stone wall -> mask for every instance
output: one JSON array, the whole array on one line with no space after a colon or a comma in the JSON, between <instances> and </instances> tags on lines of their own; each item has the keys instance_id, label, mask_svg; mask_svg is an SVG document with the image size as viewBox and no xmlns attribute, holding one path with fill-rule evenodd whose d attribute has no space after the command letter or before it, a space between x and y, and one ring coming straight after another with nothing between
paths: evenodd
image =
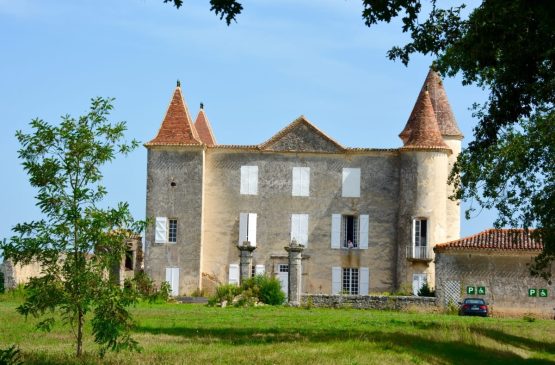
<instances>
[{"instance_id":1,"label":"stone wall","mask_svg":"<svg viewBox=\"0 0 555 365\"><path fill-rule=\"evenodd\" d=\"M4 274L4 288L7 290L16 288L20 284L24 284L28 283L30 278L33 277L41 276L41 266L37 263L31 263L27 265L23 265L19 264L15 265L9 260L3 262L0 268Z\"/></svg>"},{"instance_id":2,"label":"stone wall","mask_svg":"<svg viewBox=\"0 0 555 365\"><path fill-rule=\"evenodd\" d=\"M336 295L314 294L306 294L302 296L302 304L306 306L309 300L314 307L333 308L346 308L367 309L390 310L399 310L417 307L421 308L432 309L436 308L436 298L428 297L406 296L380 296Z\"/></svg>"},{"instance_id":3,"label":"stone wall","mask_svg":"<svg viewBox=\"0 0 555 365\"><path fill-rule=\"evenodd\" d=\"M436 295L438 299L438 305L445 306L450 302L456 303L466 297L484 297L495 314L512 314L535 313L552 317L554 313L555 301L555 283L549 285L544 279L532 277L529 272L529 266L537 253L529 252L474 252L451 251L436 253ZM528 297L529 288L548 289L548 297ZM468 286L476 287L480 286L485 288L486 295L469 295L465 293ZM552 268L552 275L555 275L555 270Z\"/></svg>"}]
</instances>

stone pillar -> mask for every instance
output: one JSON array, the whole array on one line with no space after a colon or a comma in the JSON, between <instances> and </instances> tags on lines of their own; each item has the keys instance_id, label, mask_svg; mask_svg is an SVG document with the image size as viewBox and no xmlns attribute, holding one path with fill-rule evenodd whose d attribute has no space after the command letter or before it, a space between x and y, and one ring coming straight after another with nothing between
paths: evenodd
<instances>
[{"instance_id":1,"label":"stone pillar","mask_svg":"<svg viewBox=\"0 0 555 365\"><path fill-rule=\"evenodd\" d=\"M293 240L289 246L284 248L288 253L289 262L288 283L288 301L289 305L294 306L299 306L301 297L302 270L302 266L301 262L302 258L302 252L305 246L297 244L296 240Z\"/></svg>"},{"instance_id":2,"label":"stone pillar","mask_svg":"<svg viewBox=\"0 0 555 365\"><path fill-rule=\"evenodd\" d=\"M247 279L251 277L252 269L252 265L253 251L257 248L251 245L249 241L244 241L242 245L237 246L240 251L240 283Z\"/></svg>"}]
</instances>

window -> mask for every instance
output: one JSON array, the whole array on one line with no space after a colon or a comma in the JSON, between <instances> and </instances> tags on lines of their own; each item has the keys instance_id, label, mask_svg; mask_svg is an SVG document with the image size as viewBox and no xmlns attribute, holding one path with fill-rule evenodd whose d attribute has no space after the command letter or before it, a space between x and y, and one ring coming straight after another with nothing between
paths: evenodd
<instances>
[{"instance_id":1,"label":"window","mask_svg":"<svg viewBox=\"0 0 555 365\"><path fill-rule=\"evenodd\" d=\"M175 296L174 297L179 295L179 268L166 268L166 282L168 282L170 286L171 290L171 296Z\"/></svg>"},{"instance_id":2,"label":"window","mask_svg":"<svg viewBox=\"0 0 555 365\"><path fill-rule=\"evenodd\" d=\"M308 214L291 214L291 241L296 240L297 243L302 245L306 247L308 243Z\"/></svg>"},{"instance_id":3,"label":"window","mask_svg":"<svg viewBox=\"0 0 555 365\"><path fill-rule=\"evenodd\" d=\"M241 177L240 190L240 194L247 195L257 195L258 177L258 166L241 166Z\"/></svg>"},{"instance_id":4,"label":"window","mask_svg":"<svg viewBox=\"0 0 555 365\"><path fill-rule=\"evenodd\" d=\"M231 264L229 265L229 269L228 280L229 284L232 284L239 285L240 281L239 268L239 264Z\"/></svg>"},{"instance_id":5,"label":"window","mask_svg":"<svg viewBox=\"0 0 555 365\"><path fill-rule=\"evenodd\" d=\"M245 241L249 242L251 246L256 246L256 241L257 219L257 213L240 213L239 232L239 236L238 245L243 245Z\"/></svg>"},{"instance_id":6,"label":"window","mask_svg":"<svg viewBox=\"0 0 555 365\"><path fill-rule=\"evenodd\" d=\"M289 265L287 264L279 264L278 267L278 272L281 273L288 273L289 271Z\"/></svg>"},{"instance_id":7,"label":"window","mask_svg":"<svg viewBox=\"0 0 555 365\"><path fill-rule=\"evenodd\" d=\"M292 176L292 196L309 196L310 176L310 167L293 167Z\"/></svg>"},{"instance_id":8,"label":"window","mask_svg":"<svg viewBox=\"0 0 555 365\"><path fill-rule=\"evenodd\" d=\"M427 230L427 219L421 218L415 218L413 221L413 251L412 253L414 258L427 258L427 245L428 239Z\"/></svg>"},{"instance_id":9,"label":"window","mask_svg":"<svg viewBox=\"0 0 555 365\"><path fill-rule=\"evenodd\" d=\"M168 242L172 243L176 243L177 241L177 219L169 219L168 241Z\"/></svg>"},{"instance_id":10,"label":"window","mask_svg":"<svg viewBox=\"0 0 555 365\"><path fill-rule=\"evenodd\" d=\"M351 215L342 215L341 236L342 248L357 248L359 243L358 228L358 217Z\"/></svg>"},{"instance_id":11,"label":"window","mask_svg":"<svg viewBox=\"0 0 555 365\"><path fill-rule=\"evenodd\" d=\"M359 268L342 268L342 293L346 294L357 295L359 294Z\"/></svg>"},{"instance_id":12,"label":"window","mask_svg":"<svg viewBox=\"0 0 555 365\"><path fill-rule=\"evenodd\" d=\"M155 243L166 243L167 241L167 218L165 217L156 217L155 230Z\"/></svg>"},{"instance_id":13,"label":"window","mask_svg":"<svg viewBox=\"0 0 555 365\"><path fill-rule=\"evenodd\" d=\"M133 262L135 261L133 260L134 252L131 250L127 250L125 256L125 269L128 270L133 270L134 268Z\"/></svg>"},{"instance_id":14,"label":"window","mask_svg":"<svg viewBox=\"0 0 555 365\"><path fill-rule=\"evenodd\" d=\"M358 216L354 215L348 215L332 214L331 237L331 249L337 249L341 248L352 249L356 248L363 249L368 249L369 215L362 215Z\"/></svg>"},{"instance_id":15,"label":"window","mask_svg":"<svg viewBox=\"0 0 555 365\"><path fill-rule=\"evenodd\" d=\"M413 274L413 286L412 284L413 290L413 294L416 296L425 283L427 283L427 275L425 274Z\"/></svg>"},{"instance_id":16,"label":"window","mask_svg":"<svg viewBox=\"0 0 555 365\"><path fill-rule=\"evenodd\" d=\"M342 197L360 197L360 182L361 172L360 168L343 168L342 177Z\"/></svg>"}]
</instances>

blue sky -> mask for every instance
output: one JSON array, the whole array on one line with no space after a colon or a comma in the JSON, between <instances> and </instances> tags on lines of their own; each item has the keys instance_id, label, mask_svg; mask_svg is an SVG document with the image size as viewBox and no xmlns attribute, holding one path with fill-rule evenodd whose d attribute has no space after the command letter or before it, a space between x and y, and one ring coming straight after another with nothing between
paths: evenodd
<instances>
[{"instance_id":1,"label":"blue sky","mask_svg":"<svg viewBox=\"0 0 555 365\"><path fill-rule=\"evenodd\" d=\"M399 147L402 143L397 136L406 122L432 59L415 55L408 67L387 59L386 52L391 46L404 44L408 37L401 33L399 24L384 24L371 28L363 26L361 0L272 0L244 1L245 10L236 23L229 27L209 11L208 1L189 1L179 10L157 0L0 0L0 156L2 165L0 223L0 238L11 236L10 230L16 223L40 218L31 188L17 158L18 145L14 135L17 129L27 131L30 120L36 116L55 123L65 114L77 116L86 112L90 98L97 96L116 97L113 121L125 120L128 124L128 136L144 142L155 136L178 78L191 112L195 116L202 100L219 144L260 144L301 114L344 145L354 147ZM106 204L113 205L118 201L129 201L135 218L145 218L146 150L142 147L124 159L120 159L105 168L105 183L109 192ZM468 143L475 123L468 108L475 102L484 101L486 94L478 88L462 86L459 77L444 82L455 115ZM492 226L494 215L490 212L483 212L475 218L462 222L462 235L469 235Z\"/></svg>"}]
</instances>

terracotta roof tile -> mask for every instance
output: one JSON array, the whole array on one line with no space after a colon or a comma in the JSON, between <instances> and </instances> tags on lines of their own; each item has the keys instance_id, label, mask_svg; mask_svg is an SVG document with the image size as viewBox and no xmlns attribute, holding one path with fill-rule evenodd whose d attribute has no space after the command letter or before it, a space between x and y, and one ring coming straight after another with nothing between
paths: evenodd
<instances>
[{"instance_id":1,"label":"terracotta roof tile","mask_svg":"<svg viewBox=\"0 0 555 365\"><path fill-rule=\"evenodd\" d=\"M180 86L177 86L175 90L171 101L163 121L156 137L144 146L159 145L200 145L201 141L192 123L187 106L183 98Z\"/></svg>"},{"instance_id":2,"label":"terracotta roof tile","mask_svg":"<svg viewBox=\"0 0 555 365\"><path fill-rule=\"evenodd\" d=\"M201 103L201 108L199 112L195 121L194 126L199 136L201 141L209 146L217 145L216 140L212 130L211 125L207 117Z\"/></svg>"},{"instance_id":3,"label":"terracotta roof tile","mask_svg":"<svg viewBox=\"0 0 555 365\"><path fill-rule=\"evenodd\" d=\"M409 134L404 144L404 148L410 149L427 148L442 148L449 149L449 148L442 138L431 102L428 92L426 92L420 94L416 102L407 125L409 128Z\"/></svg>"},{"instance_id":4,"label":"terracotta roof tile","mask_svg":"<svg viewBox=\"0 0 555 365\"><path fill-rule=\"evenodd\" d=\"M530 236L534 229L527 230L521 229L488 229L477 234L457 240L439 244L434 247L434 251L438 252L442 252L446 250L474 250L517 251L541 251L544 245Z\"/></svg>"},{"instance_id":5,"label":"terracotta roof tile","mask_svg":"<svg viewBox=\"0 0 555 365\"><path fill-rule=\"evenodd\" d=\"M442 136L463 137L462 133L459 128L456 121L450 105L441 79L438 73L430 69L419 94L419 98L428 90L429 95L439 128ZM411 130L411 121L414 117L414 108L400 136L404 143L409 138Z\"/></svg>"}]
</instances>

